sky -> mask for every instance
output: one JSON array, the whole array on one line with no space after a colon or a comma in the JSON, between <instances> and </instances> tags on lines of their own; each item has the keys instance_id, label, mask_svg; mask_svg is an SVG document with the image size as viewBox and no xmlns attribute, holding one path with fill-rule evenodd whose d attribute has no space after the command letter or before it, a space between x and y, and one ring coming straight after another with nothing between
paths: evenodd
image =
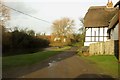
<instances>
[{"instance_id":1,"label":"sky","mask_svg":"<svg viewBox=\"0 0 120 80\"><path fill-rule=\"evenodd\" d=\"M75 24L74 29L75 33L77 33L79 28L82 26L79 19L82 18L84 18L85 15L90 6L106 6L108 0L4 0L5 4L6 5L17 10L25 13L38 18L44 20L48 21L49 23L39 20L33 18L17 12L12 10L10 10L11 18L8 22L7 25L8 27L12 28L16 26L17 26L22 29L26 28L34 30L37 33L42 33L51 34L52 32L52 24L54 20L60 19L64 17L67 17L71 19L75 20ZM112 0L113 4L114 4L118 1L116 0Z\"/></svg>"}]
</instances>

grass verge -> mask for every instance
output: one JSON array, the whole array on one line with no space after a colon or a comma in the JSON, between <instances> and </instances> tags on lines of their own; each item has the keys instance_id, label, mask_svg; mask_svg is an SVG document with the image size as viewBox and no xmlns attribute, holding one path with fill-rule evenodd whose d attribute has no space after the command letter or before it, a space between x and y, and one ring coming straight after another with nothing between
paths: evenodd
<instances>
[{"instance_id":1,"label":"grass verge","mask_svg":"<svg viewBox=\"0 0 120 80\"><path fill-rule=\"evenodd\" d=\"M54 49L56 50L46 51L38 52L30 54L24 54L20 55L12 56L3 57L2 60L3 63L2 64L3 70L5 70L16 67L24 66L28 66L36 63L44 60L59 53L60 53L65 50L71 48L69 47L63 47L65 48Z\"/></svg>"},{"instance_id":2,"label":"grass verge","mask_svg":"<svg viewBox=\"0 0 120 80\"><path fill-rule=\"evenodd\" d=\"M56 51L63 51L71 48L71 46L66 46L62 48L58 48L52 50Z\"/></svg>"},{"instance_id":3,"label":"grass verge","mask_svg":"<svg viewBox=\"0 0 120 80\"><path fill-rule=\"evenodd\" d=\"M114 57L116 56L108 56L106 55L102 56L98 55L100 56L94 56L82 57L82 58L92 61L96 63L96 67L97 66L103 70L103 73L110 75L114 77L118 77L118 62L116 58Z\"/></svg>"}]
</instances>

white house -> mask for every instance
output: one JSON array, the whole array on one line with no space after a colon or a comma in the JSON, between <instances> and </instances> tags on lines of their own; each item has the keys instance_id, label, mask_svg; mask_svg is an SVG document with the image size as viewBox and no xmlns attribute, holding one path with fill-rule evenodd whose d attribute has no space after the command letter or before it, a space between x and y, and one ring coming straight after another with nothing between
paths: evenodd
<instances>
[{"instance_id":1,"label":"white house","mask_svg":"<svg viewBox=\"0 0 120 80\"><path fill-rule=\"evenodd\" d=\"M84 25L86 32L85 40L84 45L84 46L88 46L92 43L101 42L107 41L109 37L107 33L108 32L108 28L111 20L116 14L118 11L118 9L113 7L113 5L112 1L108 1L107 6L91 6L88 10L88 11L85 16L84 19ZM114 32L113 32L113 34L118 34ZM117 27L116 28L117 30Z\"/></svg>"}]
</instances>

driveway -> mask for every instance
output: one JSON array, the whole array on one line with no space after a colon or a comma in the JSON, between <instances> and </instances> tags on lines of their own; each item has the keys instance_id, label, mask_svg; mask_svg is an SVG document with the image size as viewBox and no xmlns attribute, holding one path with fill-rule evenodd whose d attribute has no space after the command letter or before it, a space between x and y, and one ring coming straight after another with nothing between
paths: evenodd
<instances>
[{"instance_id":1,"label":"driveway","mask_svg":"<svg viewBox=\"0 0 120 80\"><path fill-rule=\"evenodd\" d=\"M22 78L111 78L111 76L103 74L103 71L97 67L95 63L84 59L80 57L80 56L76 54L76 49L78 48L74 47L70 49L61 53L41 62L30 66L27 66L16 68L7 72L8 73L5 73L3 77L6 78L19 78L17 77Z\"/></svg>"},{"instance_id":2,"label":"driveway","mask_svg":"<svg viewBox=\"0 0 120 80\"><path fill-rule=\"evenodd\" d=\"M81 57L76 54L76 48L74 47L75 48L71 48L71 49L66 51L51 58L49 60L46 64L47 64L49 65L45 67L36 71L29 73L23 76L20 77L24 78L111 78L111 77L102 73L102 69L101 71L97 66L96 68L95 63L82 59Z\"/></svg>"}]
</instances>

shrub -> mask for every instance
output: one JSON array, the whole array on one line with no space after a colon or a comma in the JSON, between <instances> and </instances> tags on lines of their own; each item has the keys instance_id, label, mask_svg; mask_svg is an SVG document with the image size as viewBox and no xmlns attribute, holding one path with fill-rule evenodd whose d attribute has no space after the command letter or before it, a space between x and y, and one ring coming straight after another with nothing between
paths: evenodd
<instances>
[{"instance_id":1,"label":"shrub","mask_svg":"<svg viewBox=\"0 0 120 80\"><path fill-rule=\"evenodd\" d=\"M4 54L2 55L7 55L4 53L7 53L11 51L13 52L9 55L15 54L14 53L13 51L20 50L26 51L24 50L30 51L35 49L39 49L44 48L48 46L49 46L49 41L45 39L39 38L35 37L37 36L27 34L27 33L22 31L22 32L18 30L15 30L11 32L4 32L3 36L2 34L3 39L2 37L3 45L2 43L3 48L3 52Z\"/></svg>"}]
</instances>

